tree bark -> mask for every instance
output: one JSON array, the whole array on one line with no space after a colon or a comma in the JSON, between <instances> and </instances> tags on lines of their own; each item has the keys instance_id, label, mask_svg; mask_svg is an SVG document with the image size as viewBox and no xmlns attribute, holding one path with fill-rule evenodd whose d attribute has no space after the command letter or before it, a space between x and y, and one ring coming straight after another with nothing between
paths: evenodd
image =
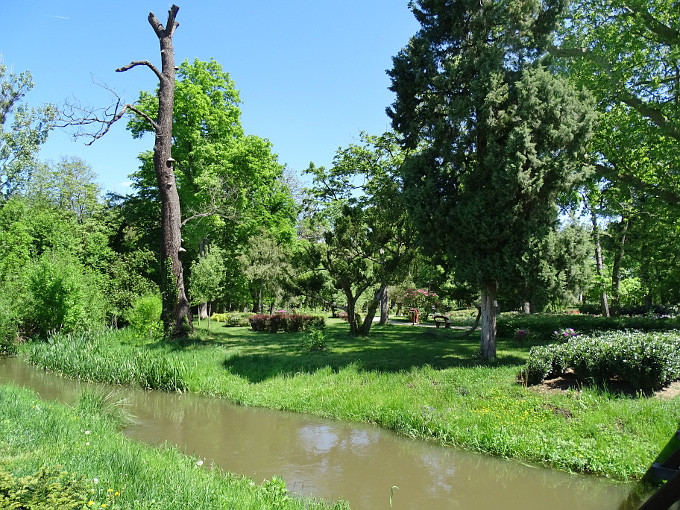
<instances>
[{"instance_id":1,"label":"tree bark","mask_svg":"<svg viewBox=\"0 0 680 510\"><path fill-rule=\"evenodd\" d=\"M159 77L159 105L156 123L153 161L162 205L162 243L161 252L163 271L162 285L163 303L162 317L166 336L174 338L184 335L192 328L191 312L184 285L183 266L179 256L181 249L181 214L179 197L176 184L171 153L175 79L174 51L172 43L173 34L178 25L175 19L179 7L173 4L168 13L168 19L165 27L161 24L153 13L149 13L148 20L159 39L162 65Z\"/></svg>"},{"instance_id":2,"label":"tree bark","mask_svg":"<svg viewBox=\"0 0 680 510\"><path fill-rule=\"evenodd\" d=\"M388 323L389 315L389 301L388 286L384 284L381 288L380 301L380 321L379 323L382 327Z\"/></svg>"},{"instance_id":3,"label":"tree bark","mask_svg":"<svg viewBox=\"0 0 680 510\"><path fill-rule=\"evenodd\" d=\"M630 224L630 218L624 218L622 222L622 230L619 242L618 250L615 251L612 267L612 305L610 310L617 317L620 313L620 295L621 273L621 265L625 250L625 245L627 236L627 232Z\"/></svg>"},{"instance_id":4,"label":"tree bark","mask_svg":"<svg viewBox=\"0 0 680 510\"><path fill-rule=\"evenodd\" d=\"M373 300L369 303L366 316L363 321L357 334L364 336L368 336L377 310L379 305L381 305L383 296L386 295L387 289L387 284L382 284L379 289L375 292Z\"/></svg>"},{"instance_id":5,"label":"tree bark","mask_svg":"<svg viewBox=\"0 0 680 510\"><path fill-rule=\"evenodd\" d=\"M483 282L481 296L481 319L482 323L480 349L482 358L486 360L494 360L496 357L496 302L497 282L494 280L488 280Z\"/></svg>"},{"instance_id":6,"label":"tree bark","mask_svg":"<svg viewBox=\"0 0 680 510\"><path fill-rule=\"evenodd\" d=\"M597 274L601 282L603 275L603 262L599 228L596 215L594 209L591 209L591 221L593 228L593 233L595 248L596 270ZM609 317L610 315L607 292L604 288L600 297L601 301L601 312L604 317Z\"/></svg>"}]
</instances>

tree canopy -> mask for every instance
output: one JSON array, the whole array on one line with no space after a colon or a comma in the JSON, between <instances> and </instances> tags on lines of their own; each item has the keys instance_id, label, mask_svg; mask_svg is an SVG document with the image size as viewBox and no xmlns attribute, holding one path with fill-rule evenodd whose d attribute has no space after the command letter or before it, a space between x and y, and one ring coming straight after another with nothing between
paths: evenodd
<instances>
[{"instance_id":1,"label":"tree canopy","mask_svg":"<svg viewBox=\"0 0 680 510\"><path fill-rule=\"evenodd\" d=\"M482 356L495 358L495 300L498 283L512 281L524 254L528 253L532 239L545 237L557 225L556 197L582 177L586 168L584 143L589 139L594 118L591 100L568 83L543 69L540 62L560 12L560 2L508 1L489 3L465 0L424 0L410 3L422 28L396 57L390 74L396 99L389 111L395 130L403 136L404 145L411 151L402 168L408 202L421 236L421 243L430 251L440 252L459 278L479 285L482 290Z\"/></svg>"}]
</instances>

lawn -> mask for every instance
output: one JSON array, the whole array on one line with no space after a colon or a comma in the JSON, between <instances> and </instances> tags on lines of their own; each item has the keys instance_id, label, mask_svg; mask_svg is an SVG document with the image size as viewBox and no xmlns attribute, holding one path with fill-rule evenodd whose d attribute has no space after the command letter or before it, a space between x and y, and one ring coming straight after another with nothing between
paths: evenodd
<instances>
[{"instance_id":1,"label":"lawn","mask_svg":"<svg viewBox=\"0 0 680 510\"><path fill-rule=\"evenodd\" d=\"M171 389L176 388L226 398L239 404L269 407L376 424L409 436L432 440L452 446L581 473L590 473L627 481L640 479L676 430L680 413L680 399L621 394L597 388L573 388L562 391L542 391L519 384L516 375L525 362L531 344L500 337L496 361L486 362L478 358L479 335L464 339L461 331L417 327L409 325L374 326L370 338L350 337L346 323L329 319L325 334L325 349L314 352L304 348L306 333L256 333L244 327L229 328L213 323L208 333L204 322L192 337L173 343L141 339L127 330L89 335L58 337L51 343L27 343L22 349L34 363L86 379Z\"/></svg>"}]
</instances>

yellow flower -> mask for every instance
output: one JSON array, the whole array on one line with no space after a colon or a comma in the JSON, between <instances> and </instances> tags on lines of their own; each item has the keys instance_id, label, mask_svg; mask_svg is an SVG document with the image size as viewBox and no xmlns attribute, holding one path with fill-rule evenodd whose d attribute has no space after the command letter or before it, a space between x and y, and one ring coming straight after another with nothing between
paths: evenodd
<instances>
[{"instance_id":1,"label":"yellow flower","mask_svg":"<svg viewBox=\"0 0 680 510\"><path fill-rule=\"evenodd\" d=\"M88 504L88 506L90 506L94 505L94 501L89 501Z\"/></svg>"}]
</instances>

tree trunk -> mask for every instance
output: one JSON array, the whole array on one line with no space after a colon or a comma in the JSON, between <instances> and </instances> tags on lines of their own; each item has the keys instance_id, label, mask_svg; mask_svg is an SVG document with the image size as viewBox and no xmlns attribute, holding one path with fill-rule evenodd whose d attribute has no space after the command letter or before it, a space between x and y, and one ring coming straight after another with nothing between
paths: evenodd
<instances>
[{"instance_id":1,"label":"tree trunk","mask_svg":"<svg viewBox=\"0 0 680 510\"><path fill-rule=\"evenodd\" d=\"M356 299L350 292L344 291L347 299L347 310L348 320L350 327L350 334L355 336L358 335L359 330L356 309Z\"/></svg>"},{"instance_id":2,"label":"tree trunk","mask_svg":"<svg viewBox=\"0 0 680 510\"><path fill-rule=\"evenodd\" d=\"M591 208L591 220L593 228L593 233L595 248L596 271L600 281L603 281L603 262L599 228L597 221L597 217L594 210ZM604 317L609 317L610 315L607 293L604 288L600 297L601 299L601 312Z\"/></svg>"},{"instance_id":3,"label":"tree trunk","mask_svg":"<svg viewBox=\"0 0 680 510\"><path fill-rule=\"evenodd\" d=\"M162 242L161 253L163 272L162 284L163 306L162 316L166 337L175 338L186 334L192 327L190 306L185 293L183 267L179 255L181 249L181 216L179 196L177 190L171 154L175 77L174 51L172 44L172 37L178 25L175 18L179 8L174 4L169 11L167 24L165 28L151 12L147 18L159 39L162 65L159 77L159 103L155 134L154 153L153 158L162 207Z\"/></svg>"},{"instance_id":4,"label":"tree trunk","mask_svg":"<svg viewBox=\"0 0 680 510\"><path fill-rule=\"evenodd\" d=\"M387 290L387 285L384 284L380 286L379 290L375 292L373 300L368 304L367 314L359 330L359 335L368 336L377 310L382 301L381 301Z\"/></svg>"},{"instance_id":5,"label":"tree trunk","mask_svg":"<svg viewBox=\"0 0 680 510\"><path fill-rule=\"evenodd\" d=\"M522 303L522 312L525 314L531 314L531 306L529 301L527 300L523 300Z\"/></svg>"},{"instance_id":6,"label":"tree trunk","mask_svg":"<svg viewBox=\"0 0 680 510\"><path fill-rule=\"evenodd\" d=\"M627 233L630 223L630 219L624 217L623 221L622 230L619 242L618 250L615 251L612 267L612 305L610 311L612 311L614 316L618 316L620 312L620 295L621 273L621 265L624 254Z\"/></svg>"},{"instance_id":7,"label":"tree trunk","mask_svg":"<svg viewBox=\"0 0 680 510\"><path fill-rule=\"evenodd\" d=\"M380 305L380 321L379 323L382 327L388 323L389 315L389 301L388 286L384 284L381 288Z\"/></svg>"},{"instance_id":8,"label":"tree trunk","mask_svg":"<svg viewBox=\"0 0 680 510\"><path fill-rule=\"evenodd\" d=\"M497 282L494 280L488 280L483 282L481 296L481 319L482 323L480 349L482 358L486 360L494 360L496 357L496 302Z\"/></svg>"},{"instance_id":9,"label":"tree trunk","mask_svg":"<svg viewBox=\"0 0 680 510\"><path fill-rule=\"evenodd\" d=\"M198 318L199 320L208 318L208 303L199 303L198 306L198 312L197 310Z\"/></svg>"}]
</instances>

